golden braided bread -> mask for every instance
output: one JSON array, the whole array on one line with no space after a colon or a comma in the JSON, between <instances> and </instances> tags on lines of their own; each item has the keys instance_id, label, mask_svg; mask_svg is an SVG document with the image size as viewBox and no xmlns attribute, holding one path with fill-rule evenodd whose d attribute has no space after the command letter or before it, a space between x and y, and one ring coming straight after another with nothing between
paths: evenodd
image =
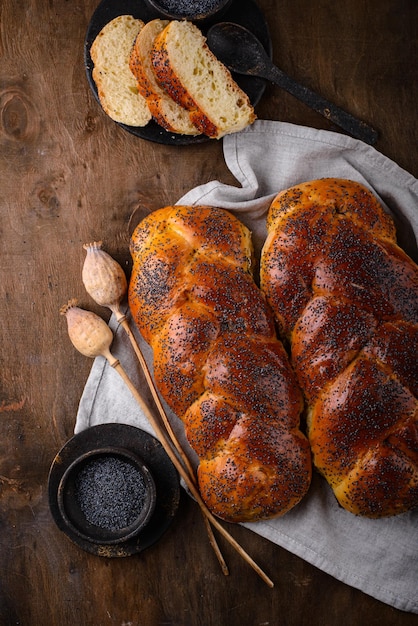
<instances>
[{"instance_id":1,"label":"golden braided bread","mask_svg":"<svg viewBox=\"0 0 418 626\"><path fill-rule=\"evenodd\" d=\"M282 335L289 341L292 362L308 406L308 432L314 464L329 482L340 504L353 513L370 517L381 517L401 513L418 505L418 266L396 245L394 224L371 192L356 182L338 179L323 179L298 185L280 193L274 200L268 214L268 236L263 249L261 263L261 287L273 309Z\"/></svg>"},{"instance_id":2,"label":"golden braided bread","mask_svg":"<svg viewBox=\"0 0 418 626\"><path fill-rule=\"evenodd\" d=\"M252 276L252 248L250 231L229 213L217 208L174 206L157 210L140 223L132 236L131 247L133 266L129 290L129 304L133 317L143 336L153 349L155 381L162 395L174 412L183 422L189 443L199 457L198 480L201 494L209 509L219 517L232 522L253 521L283 514L299 502L308 490L311 477L310 444L298 428L303 400L283 346L276 338L273 316Z\"/></svg>"}]
</instances>

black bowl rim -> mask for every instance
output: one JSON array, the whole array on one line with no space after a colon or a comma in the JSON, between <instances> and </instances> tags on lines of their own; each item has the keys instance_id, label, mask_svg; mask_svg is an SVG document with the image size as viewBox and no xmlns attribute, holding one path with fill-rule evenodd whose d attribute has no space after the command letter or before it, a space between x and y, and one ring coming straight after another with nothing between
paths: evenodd
<instances>
[{"instance_id":1,"label":"black bowl rim","mask_svg":"<svg viewBox=\"0 0 418 626\"><path fill-rule=\"evenodd\" d=\"M217 19L223 12L227 10L234 0L218 0L213 10L203 13L201 12L177 13L169 11L160 5L159 0L144 0L145 3L149 5L152 10L158 12L163 18L173 20L187 20L199 24L209 20Z\"/></svg>"},{"instance_id":2,"label":"black bowl rim","mask_svg":"<svg viewBox=\"0 0 418 626\"><path fill-rule=\"evenodd\" d=\"M62 517L74 533L86 540L101 544L117 544L128 540L133 537L145 527L152 516L156 501L156 490L155 483L150 470L141 457L128 449L118 446L103 446L86 451L72 461L63 474L59 483L58 494L58 504ZM129 461L143 477L146 483L146 496L143 507L136 520L128 526L115 531L102 529L86 522L85 532L71 515L66 497L66 488L71 477L76 471L95 457L101 456L115 456ZM91 528L91 532L86 531Z\"/></svg>"}]
</instances>

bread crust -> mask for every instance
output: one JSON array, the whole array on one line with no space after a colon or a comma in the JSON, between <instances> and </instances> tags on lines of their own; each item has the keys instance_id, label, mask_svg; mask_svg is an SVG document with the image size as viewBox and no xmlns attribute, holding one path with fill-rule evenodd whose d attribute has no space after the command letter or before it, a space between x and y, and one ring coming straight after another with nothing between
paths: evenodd
<instances>
[{"instance_id":1,"label":"bread crust","mask_svg":"<svg viewBox=\"0 0 418 626\"><path fill-rule=\"evenodd\" d=\"M155 38L162 32L169 22L165 20L156 19L144 25L136 38L130 57L130 68L137 81L139 93L144 97L154 120L167 131L185 135L198 135L199 131L191 121L188 111L175 102L160 86L154 74L151 59L151 52Z\"/></svg>"},{"instance_id":2,"label":"bread crust","mask_svg":"<svg viewBox=\"0 0 418 626\"><path fill-rule=\"evenodd\" d=\"M183 423L189 443L199 457L198 480L202 497L212 512L221 518L233 522L254 521L284 514L299 502L307 492L311 478L310 446L300 429L300 417L303 407L302 397L283 346L276 336L272 314L252 276L253 258L250 233L231 213L211 207L192 207L174 206L155 211L136 228L131 241L133 267L129 290L129 305L134 321L153 350L155 380L162 395Z\"/></svg>"},{"instance_id":3,"label":"bread crust","mask_svg":"<svg viewBox=\"0 0 418 626\"><path fill-rule=\"evenodd\" d=\"M352 181L337 179L323 179L298 185L282 192L273 200L268 216L268 236L262 252L261 267L261 286L274 312L282 334L290 344L292 362L308 406L308 433L315 466L327 478L341 506L355 514L373 517L395 515L418 506L418 364L418 270L416 265L396 244L394 223L373 194L364 186Z\"/></svg>"},{"instance_id":4,"label":"bread crust","mask_svg":"<svg viewBox=\"0 0 418 626\"><path fill-rule=\"evenodd\" d=\"M176 74L170 62L167 41L169 30L166 29L155 39L152 51L152 63L156 77L162 89L180 106L189 111L191 121L199 131L209 137L217 138L218 132L217 126L201 111L193 98L183 85Z\"/></svg>"}]
</instances>

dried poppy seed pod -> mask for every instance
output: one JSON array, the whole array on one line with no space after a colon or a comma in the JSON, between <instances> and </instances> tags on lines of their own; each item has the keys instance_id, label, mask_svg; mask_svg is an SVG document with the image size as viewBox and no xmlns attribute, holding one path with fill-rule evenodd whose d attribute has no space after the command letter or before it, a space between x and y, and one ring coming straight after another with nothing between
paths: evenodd
<instances>
[{"instance_id":1,"label":"dried poppy seed pod","mask_svg":"<svg viewBox=\"0 0 418 626\"><path fill-rule=\"evenodd\" d=\"M121 266L106 252L102 248L102 241L82 245L87 253L82 272L82 280L87 291L97 304L108 307L116 315L119 311L119 305L127 290L127 280L124 272Z\"/></svg>"},{"instance_id":2,"label":"dried poppy seed pod","mask_svg":"<svg viewBox=\"0 0 418 626\"><path fill-rule=\"evenodd\" d=\"M72 299L60 309L60 313L66 316L70 340L78 351L85 356L92 358L99 356L103 356L108 358L110 346L113 340L113 333L105 321L93 312L81 309L77 305L77 301Z\"/></svg>"}]
</instances>

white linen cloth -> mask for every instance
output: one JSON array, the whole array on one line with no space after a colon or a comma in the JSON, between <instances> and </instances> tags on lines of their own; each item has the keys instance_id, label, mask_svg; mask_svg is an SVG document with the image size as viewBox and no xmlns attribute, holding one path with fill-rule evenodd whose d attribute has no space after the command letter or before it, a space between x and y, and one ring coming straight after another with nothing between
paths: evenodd
<instances>
[{"instance_id":1,"label":"white linen cloth","mask_svg":"<svg viewBox=\"0 0 418 626\"><path fill-rule=\"evenodd\" d=\"M240 133L224 137L223 144L226 163L241 186L230 186L214 181L191 190L177 204L207 204L226 208L235 213L253 232L255 247L259 251L266 234L265 217L269 204L278 191L298 183L322 177L338 177L356 180L371 188L393 215L398 231L398 242L417 260L418 218L418 180L370 146L344 135L278 122L258 121ZM244 525L250 529L302 558L341 581L371 596L400 610L418 613L418 510L387 519L371 520L357 517L340 508L325 480L315 474L309 493L302 502L282 518ZM75 432L104 422L123 422L153 432L119 375L100 357L95 360L80 402ZM111 318L110 324L115 332L112 352L122 363L134 382L145 389L146 385L138 371L135 357L124 332ZM150 350L142 344L147 360L151 363ZM180 422L172 416L177 429Z\"/></svg>"}]
</instances>

